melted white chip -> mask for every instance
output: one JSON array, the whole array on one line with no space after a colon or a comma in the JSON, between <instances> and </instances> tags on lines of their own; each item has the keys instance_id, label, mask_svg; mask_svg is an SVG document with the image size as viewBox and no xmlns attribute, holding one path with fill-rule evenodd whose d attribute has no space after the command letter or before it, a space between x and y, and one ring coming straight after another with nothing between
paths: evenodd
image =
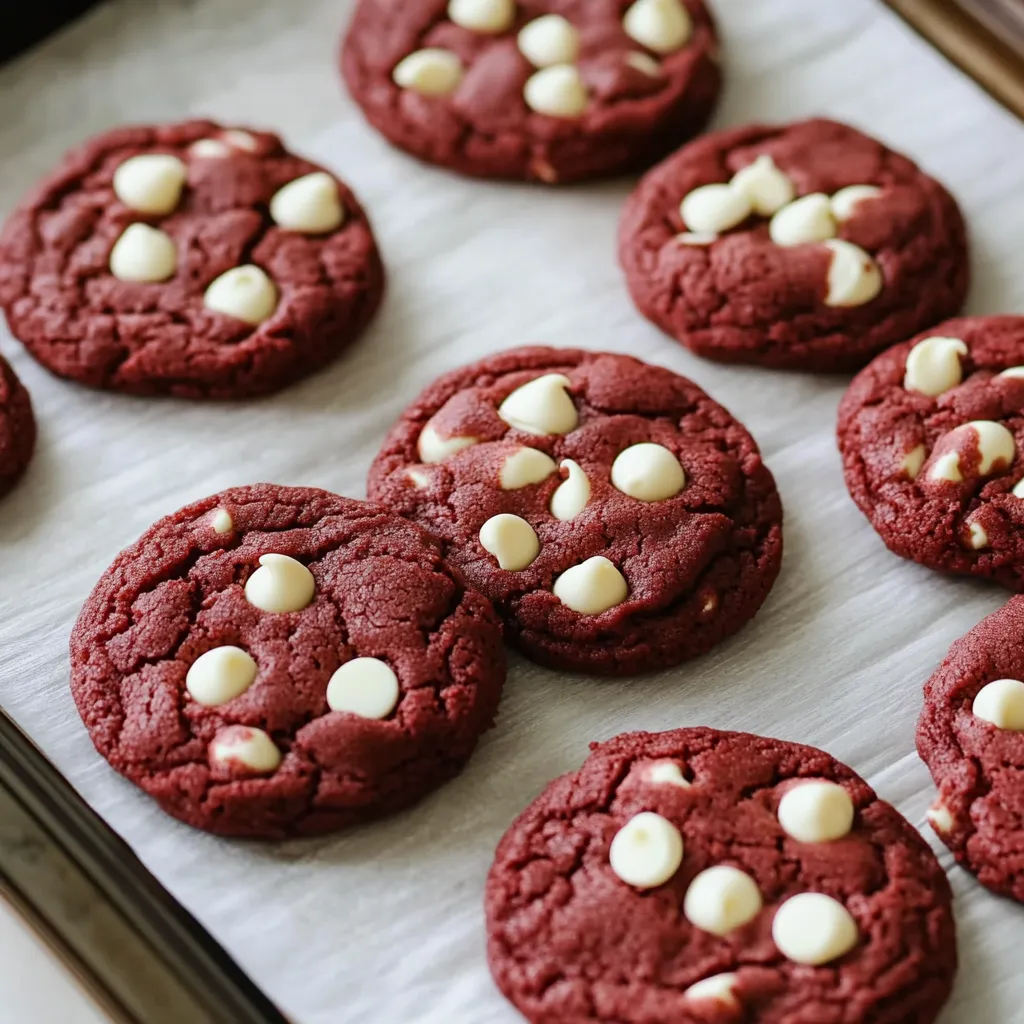
<instances>
[{"instance_id":1,"label":"melted white chip","mask_svg":"<svg viewBox=\"0 0 1024 1024\"><path fill-rule=\"evenodd\" d=\"M854 819L854 805L847 791L838 784L822 780L812 780L795 785L784 794L778 806L778 819L784 831L799 842L808 843L825 843L844 837L851 831Z\"/></svg>"},{"instance_id":2,"label":"melted white chip","mask_svg":"<svg viewBox=\"0 0 1024 1024\"><path fill-rule=\"evenodd\" d=\"M528 79L524 87L524 97L528 106L536 112L550 117L573 118L580 116L586 110L588 99L586 87L578 69L570 64L556 64L537 71Z\"/></svg>"},{"instance_id":3,"label":"melted white chip","mask_svg":"<svg viewBox=\"0 0 1024 1024\"><path fill-rule=\"evenodd\" d=\"M640 51L633 51L626 55L625 60L628 65L636 70L653 78L661 77L663 73L663 69L660 63L648 54Z\"/></svg>"},{"instance_id":4,"label":"melted white chip","mask_svg":"<svg viewBox=\"0 0 1024 1024\"><path fill-rule=\"evenodd\" d=\"M977 550L982 550L989 546L989 537L987 532L983 526L977 522L970 522L968 525L968 540L972 549Z\"/></svg>"},{"instance_id":5,"label":"melted white chip","mask_svg":"<svg viewBox=\"0 0 1024 1024\"><path fill-rule=\"evenodd\" d=\"M881 195L881 189L871 185L853 185L842 188L831 197L831 206L832 214L836 221L843 222L848 220L854 215L857 205L865 200L874 199Z\"/></svg>"},{"instance_id":6,"label":"melted white chip","mask_svg":"<svg viewBox=\"0 0 1024 1024\"><path fill-rule=\"evenodd\" d=\"M832 239L824 242L832 256L827 277L827 291L825 303L833 307L855 307L872 301L879 293L884 285L880 269L872 257L858 246L840 239Z\"/></svg>"},{"instance_id":7,"label":"melted white chip","mask_svg":"<svg viewBox=\"0 0 1024 1024\"><path fill-rule=\"evenodd\" d=\"M907 452L901 461L900 466L901 470L909 479L914 480L918 475L926 459L927 453L924 445L919 445Z\"/></svg>"},{"instance_id":8,"label":"melted white chip","mask_svg":"<svg viewBox=\"0 0 1024 1024\"><path fill-rule=\"evenodd\" d=\"M113 189L120 202L132 209L152 215L168 215L177 207L187 176L187 167L179 158L166 154L141 154L128 159L118 166L113 175Z\"/></svg>"},{"instance_id":9,"label":"melted white chip","mask_svg":"<svg viewBox=\"0 0 1024 1024\"><path fill-rule=\"evenodd\" d=\"M511 28L515 20L516 10L515 0L450 0L448 7L448 16L455 23L469 30L483 34L500 34Z\"/></svg>"},{"instance_id":10,"label":"melted white chip","mask_svg":"<svg viewBox=\"0 0 1024 1024\"><path fill-rule=\"evenodd\" d=\"M972 709L974 716L993 725L1000 729L1017 732L1024 731L1024 682L1014 679L999 679L985 685L978 693L973 702Z\"/></svg>"},{"instance_id":11,"label":"melted white chip","mask_svg":"<svg viewBox=\"0 0 1024 1024\"><path fill-rule=\"evenodd\" d=\"M249 603L267 612L282 613L299 611L309 605L314 596L315 582L311 572L305 565L290 556L269 552L259 557L260 567L251 575L245 585L245 596Z\"/></svg>"},{"instance_id":12,"label":"melted white chip","mask_svg":"<svg viewBox=\"0 0 1024 1024\"><path fill-rule=\"evenodd\" d=\"M591 497L591 486L585 472L574 460L562 460L561 468L567 470L568 476L553 493L550 503L550 511L553 517L560 521L570 521L584 509Z\"/></svg>"},{"instance_id":13,"label":"melted white chip","mask_svg":"<svg viewBox=\"0 0 1024 1024\"><path fill-rule=\"evenodd\" d=\"M690 788L690 783L685 777L679 765L673 761L660 761L650 765L646 770L646 778L649 783L660 785L671 785L683 788Z\"/></svg>"},{"instance_id":14,"label":"melted white chip","mask_svg":"<svg viewBox=\"0 0 1024 1024\"><path fill-rule=\"evenodd\" d=\"M217 732L209 748L210 760L215 764L241 767L258 774L266 774L275 771L282 761L282 754L268 734L261 729L244 726L229 726Z\"/></svg>"},{"instance_id":15,"label":"melted white chip","mask_svg":"<svg viewBox=\"0 0 1024 1024\"><path fill-rule=\"evenodd\" d=\"M751 215L752 209L749 198L741 192L734 189L729 184L713 183L696 188L685 196L680 207L680 215L689 232L702 235L718 234L736 226Z\"/></svg>"},{"instance_id":16,"label":"melted white chip","mask_svg":"<svg viewBox=\"0 0 1024 1024\"><path fill-rule=\"evenodd\" d=\"M336 712L347 712L366 719L380 720L387 718L398 704L400 692L398 679L394 671L387 663L372 657L358 657L340 666L332 675L327 687L326 697L329 708Z\"/></svg>"},{"instance_id":17,"label":"melted white chip","mask_svg":"<svg viewBox=\"0 0 1024 1024\"><path fill-rule=\"evenodd\" d=\"M530 381L508 395L497 410L498 416L511 426L522 431L540 436L568 433L576 427L578 422L578 412L567 389L571 384L569 378L561 374L546 374Z\"/></svg>"},{"instance_id":18,"label":"melted white chip","mask_svg":"<svg viewBox=\"0 0 1024 1024\"><path fill-rule=\"evenodd\" d=\"M255 326L270 318L276 309L278 298L276 286L260 267L253 265L243 265L228 270L215 279L207 288L204 295L204 303L207 308Z\"/></svg>"},{"instance_id":19,"label":"melted white chip","mask_svg":"<svg viewBox=\"0 0 1024 1024\"><path fill-rule=\"evenodd\" d=\"M968 352L968 346L960 339L944 337L929 337L914 345L908 354L904 379L904 388L934 397L954 388L961 383L963 375L961 360Z\"/></svg>"},{"instance_id":20,"label":"melted white chip","mask_svg":"<svg viewBox=\"0 0 1024 1024\"><path fill-rule=\"evenodd\" d=\"M678 0L638 0L626 11L623 21L623 29L630 38L649 49L663 55L677 51L690 40L693 29L692 20L685 6Z\"/></svg>"},{"instance_id":21,"label":"melted white chip","mask_svg":"<svg viewBox=\"0 0 1024 1024\"><path fill-rule=\"evenodd\" d=\"M1015 460L1016 446L1014 435L1002 424L994 421L978 420L963 424L947 434L939 441L943 447L958 448L967 434L974 435L970 439L977 447L979 459L977 470L979 476L993 475L1007 469ZM959 450L950 450L934 459L928 475L932 479L958 482L963 479Z\"/></svg>"},{"instance_id":22,"label":"melted white chip","mask_svg":"<svg viewBox=\"0 0 1024 1024\"><path fill-rule=\"evenodd\" d=\"M683 912L686 918L696 927L721 937L751 921L760 911L763 904L756 882L742 870L726 865L716 865L701 872L693 879L684 898Z\"/></svg>"},{"instance_id":23,"label":"melted white chip","mask_svg":"<svg viewBox=\"0 0 1024 1024\"><path fill-rule=\"evenodd\" d=\"M551 66L573 64L579 53L579 34L575 27L565 18L557 14L547 14L532 20L521 29L517 38L518 47L523 56L537 68L546 68Z\"/></svg>"},{"instance_id":24,"label":"melted white chip","mask_svg":"<svg viewBox=\"0 0 1024 1024\"><path fill-rule=\"evenodd\" d=\"M227 129L221 133L221 138L230 144L233 148L249 152L255 152L258 147L258 140L250 133L240 129Z\"/></svg>"},{"instance_id":25,"label":"melted white chip","mask_svg":"<svg viewBox=\"0 0 1024 1024\"><path fill-rule=\"evenodd\" d=\"M478 443L475 437L461 436L443 438L438 434L431 421L426 424L419 437L417 444L418 454L422 462L429 464L439 463L459 452Z\"/></svg>"},{"instance_id":26,"label":"melted white chip","mask_svg":"<svg viewBox=\"0 0 1024 1024\"><path fill-rule=\"evenodd\" d=\"M623 602L628 595L628 584L621 573L610 560L603 556L594 556L563 572L554 583L553 593L565 606L582 615L597 615Z\"/></svg>"},{"instance_id":27,"label":"melted white chip","mask_svg":"<svg viewBox=\"0 0 1024 1024\"><path fill-rule=\"evenodd\" d=\"M516 515L502 513L487 520L481 528L479 537L482 547L497 559L500 569L519 572L529 566L536 558L540 550L539 540L533 528L527 521Z\"/></svg>"},{"instance_id":28,"label":"melted white chip","mask_svg":"<svg viewBox=\"0 0 1024 1024\"><path fill-rule=\"evenodd\" d=\"M670 450L659 444L645 442L633 445L621 452L614 460L611 471L611 480L614 487L621 492L640 501L653 502L667 499L678 494L683 490L686 480L684 471L677 458Z\"/></svg>"},{"instance_id":29,"label":"melted white chip","mask_svg":"<svg viewBox=\"0 0 1024 1024\"><path fill-rule=\"evenodd\" d=\"M738 981L738 975L734 973L722 973L702 980L692 985L684 991L682 998L686 1002L711 1001L723 1004L731 1009L735 1010L740 1008L740 1004L733 991Z\"/></svg>"},{"instance_id":30,"label":"melted white chip","mask_svg":"<svg viewBox=\"0 0 1024 1024\"><path fill-rule=\"evenodd\" d=\"M165 281L175 275L177 262L177 252L173 240L164 232L141 223L133 223L126 228L112 248L109 261L111 273L121 281L153 283Z\"/></svg>"},{"instance_id":31,"label":"melted white chip","mask_svg":"<svg viewBox=\"0 0 1024 1024\"><path fill-rule=\"evenodd\" d=\"M558 469L556 462L544 452L528 447L520 447L505 458L499 471L499 482L502 490L515 490L542 482Z\"/></svg>"},{"instance_id":32,"label":"melted white chip","mask_svg":"<svg viewBox=\"0 0 1024 1024\"><path fill-rule=\"evenodd\" d=\"M188 671L186 677L186 690L196 702L205 706L218 706L228 702L246 691L254 681L257 673L257 663L247 652L235 646L226 645L211 649L196 659Z\"/></svg>"},{"instance_id":33,"label":"melted white chip","mask_svg":"<svg viewBox=\"0 0 1024 1024\"><path fill-rule=\"evenodd\" d=\"M292 180L275 193L270 202L269 208L272 219L285 229L307 234L323 234L334 230L342 224L345 218L345 211L340 199L336 180L325 172L314 172Z\"/></svg>"},{"instance_id":34,"label":"melted white chip","mask_svg":"<svg viewBox=\"0 0 1024 1024\"><path fill-rule=\"evenodd\" d=\"M212 515L210 520L210 524L216 534L225 534L231 532L234 527L233 521L231 515L226 509L221 508L215 510Z\"/></svg>"},{"instance_id":35,"label":"melted white chip","mask_svg":"<svg viewBox=\"0 0 1024 1024\"><path fill-rule=\"evenodd\" d=\"M799 198L782 207L773 215L769 225L769 235L772 241L781 246L792 246L820 242L834 238L837 227L832 216L829 198L822 193L812 193Z\"/></svg>"},{"instance_id":36,"label":"melted white chip","mask_svg":"<svg viewBox=\"0 0 1024 1024\"><path fill-rule=\"evenodd\" d=\"M683 839L678 829L667 819L653 812L640 812L633 817L619 831L610 844L609 859L612 870L623 881L632 886L645 889L662 885L676 873L683 859Z\"/></svg>"},{"instance_id":37,"label":"melted white chip","mask_svg":"<svg viewBox=\"0 0 1024 1024\"><path fill-rule=\"evenodd\" d=\"M859 942L857 925L847 909L835 899L821 893L802 893L788 899L777 910L772 926L772 937L780 952L793 962L817 967L835 960L849 952Z\"/></svg>"},{"instance_id":38,"label":"melted white chip","mask_svg":"<svg viewBox=\"0 0 1024 1024\"><path fill-rule=\"evenodd\" d=\"M941 835L948 834L953 828L955 823L952 815L948 809L941 800L937 800L926 812L926 818L936 832Z\"/></svg>"},{"instance_id":39,"label":"melted white chip","mask_svg":"<svg viewBox=\"0 0 1024 1024\"><path fill-rule=\"evenodd\" d=\"M461 60L455 53L441 48L426 48L410 54L397 64L392 73L393 80L400 88L411 90L425 96L445 96L454 92L462 81L464 70Z\"/></svg>"},{"instance_id":40,"label":"melted white chip","mask_svg":"<svg viewBox=\"0 0 1024 1024\"><path fill-rule=\"evenodd\" d=\"M744 195L749 202L753 211L762 216L771 216L793 201L795 194L795 188L790 178L779 169L770 155L762 153L751 164L743 168L734 175L730 183L732 189Z\"/></svg>"}]
</instances>

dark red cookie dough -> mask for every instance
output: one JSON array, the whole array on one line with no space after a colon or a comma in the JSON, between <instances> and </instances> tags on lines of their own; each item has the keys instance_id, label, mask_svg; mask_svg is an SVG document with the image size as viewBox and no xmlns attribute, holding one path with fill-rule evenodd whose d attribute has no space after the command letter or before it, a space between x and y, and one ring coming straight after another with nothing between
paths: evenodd
<instances>
[{"instance_id":1,"label":"dark red cookie dough","mask_svg":"<svg viewBox=\"0 0 1024 1024\"><path fill-rule=\"evenodd\" d=\"M286 183L322 168L285 151L278 136L261 131L238 135L206 120L172 125L118 128L75 149L15 210L0 233L0 303L13 334L52 372L90 386L140 394L169 394L192 398L236 398L273 392L330 362L359 335L379 305L383 290L383 270L369 224L353 193L341 182L336 185L347 216L339 228L325 234L304 234L279 228L268 213L269 199ZM122 204L113 191L114 170L127 158L150 152L177 156L188 165L188 178L177 207L166 216L146 214ZM226 270L253 263L270 275L278 290L278 304L270 318L255 326L204 307L205 288ZM144 222L170 235L178 254L175 275L164 282L131 282L114 277L109 267L110 253L127 226ZM189 148L201 139L241 139L225 145L220 156L198 155Z\"/></svg>"},{"instance_id":2,"label":"dark red cookie dough","mask_svg":"<svg viewBox=\"0 0 1024 1024\"><path fill-rule=\"evenodd\" d=\"M581 769L555 780L517 819L499 845L486 887L489 962L498 986L532 1024L740 1024L925 1024L934 1020L950 992L957 961L950 887L931 850L907 821L849 769L815 748L744 734L694 728L656 734L633 733L596 745ZM857 924L857 943L848 953L817 968L788 960L773 940L773 920L782 901L804 892L822 893L842 903ZM681 866L662 886L644 890L628 885L611 869L609 849L614 836L635 815L646 810L664 816L683 834ZM683 900L696 874L718 864L740 869L755 881L764 904L754 918L720 938L689 923ZM777 818L779 801L798 778L840 783L856 809L851 833L826 843L801 843L785 833ZM683 997L689 986L722 973L737 974L731 990L738 1005ZM649 781L651 761L677 763L691 787Z\"/></svg>"},{"instance_id":3,"label":"dark red cookie dough","mask_svg":"<svg viewBox=\"0 0 1024 1024\"><path fill-rule=\"evenodd\" d=\"M856 369L879 351L962 309L969 273L965 225L951 194L906 158L848 126L820 119L783 126L752 126L710 134L686 146L646 175L626 204L619 230L619 255L630 291L639 310L660 328L699 355L719 361L826 372ZM835 238L854 244L873 258L882 275L882 288L876 297L858 306L826 305L832 256L825 244L777 245L769 237L769 217L754 214L707 245L683 245L676 237L687 230L680 213L680 201L699 186L724 182L765 154L791 179L797 198L818 192L830 196L851 185L880 187L881 196L855 204L852 216L837 224Z\"/></svg>"},{"instance_id":4,"label":"dark red cookie dough","mask_svg":"<svg viewBox=\"0 0 1024 1024\"><path fill-rule=\"evenodd\" d=\"M950 320L880 355L856 377L839 405L838 440L848 491L892 552L943 572L988 577L1014 590L1024 590L1024 501L1011 492L1024 475L1024 379L999 375L1011 367L1024 366L1024 317L1000 316ZM967 351L943 361L955 373L944 392L931 396L905 386L909 354L918 344L930 338L960 340ZM978 434L973 429L951 432L977 420L998 424L1012 435L1016 451L1009 460L999 458L983 474ZM958 453L961 482L932 479L940 459L951 452Z\"/></svg>"},{"instance_id":5,"label":"dark red cookie dough","mask_svg":"<svg viewBox=\"0 0 1024 1024\"><path fill-rule=\"evenodd\" d=\"M606 176L646 166L697 133L709 118L720 90L721 76L717 63L717 39L711 15L703 0L682 0L693 29L688 41L670 53L658 53L629 38L622 25L631 0L518 0L513 27L496 35L474 31L450 20L447 0L361 0L347 33L340 58L346 85L372 125L395 145L425 160L465 174L498 179L525 179L554 184ZM520 52L516 35L527 24L550 13L565 17L579 33L578 67L588 94L587 106L579 117L556 117L534 111L524 100L524 87L537 68ZM456 53L466 70L455 93L430 97L398 86L392 78L395 67L413 51L437 47ZM661 68L656 74L628 62L631 53L658 60Z\"/></svg>"},{"instance_id":6,"label":"dark red cookie dough","mask_svg":"<svg viewBox=\"0 0 1024 1024\"><path fill-rule=\"evenodd\" d=\"M157 523L113 562L87 601L71 636L72 693L95 745L112 766L153 796L167 812L195 827L226 835L274 837L327 832L407 806L459 772L482 732L492 725L505 675L500 626L489 604L441 559L440 545L414 525L376 506L316 490L261 484L229 490L192 504ZM399 677L399 703L388 717L377 720L329 710L325 692L335 670L358 656L384 660ZM312 602L300 611L271 613L249 603L243 588L265 553L288 554L308 566L316 582ZM226 645L241 647L257 662L252 686L227 703L204 707L185 690L188 670L207 650ZM235 725L265 730L284 756L277 770L260 773L218 764L210 747L220 731Z\"/></svg>"},{"instance_id":7,"label":"dark red cookie dough","mask_svg":"<svg viewBox=\"0 0 1024 1024\"><path fill-rule=\"evenodd\" d=\"M0 497L8 493L21 477L31 459L36 439L36 427L29 394L8 362L0 355Z\"/></svg>"},{"instance_id":8,"label":"dark red cookie dough","mask_svg":"<svg viewBox=\"0 0 1024 1024\"><path fill-rule=\"evenodd\" d=\"M943 663L925 685L923 710L918 724L917 749L934 778L940 794L927 815L934 830L953 853L959 863L991 890L1024 903L1024 733L1003 729L973 714L974 700L985 685L1001 679L1024 680L1024 598L1017 596L953 643Z\"/></svg>"},{"instance_id":9,"label":"dark red cookie dough","mask_svg":"<svg viewBox=\"0 0 1024 1024\"><path fill-rule=\"evenodd\" d=\"M672 666L706 651L742 627L761 607L778 573L782 553L781 504L773 479L748 431L687 378L627 356L538 347L507 351L443 376L416 398L390 433L368 476L370 495L398 513L414 519L444 541L446 556L493 602L506 623L506 636L530 657L551 667L610 675L626 675ZM579 424L566 433L540 436L509 426L496 412L510 394L536 378L564 373ZM641 501L613 487L610 476L616 456L637 443L660 444L679 460L687 478L682 491L663 500ZM622 602L596 615L571 610L552 592L557 580L567 571L596 556L607 557L624 577L630 591ZM481 526L499 513L525 518L540 539L536 560L520 571L504 571L480 542ZM553 493L564 481L563 460L574 460L588 477L591 493L584 509L567 522L556 519L549 509ZM504 490L499 479L507 458L526 446L552 458L550 475L528 486ZM422 465L417 444L428 422L442 438L473 436L479 442L433 465Z\"/></svg>"}]
</instances>

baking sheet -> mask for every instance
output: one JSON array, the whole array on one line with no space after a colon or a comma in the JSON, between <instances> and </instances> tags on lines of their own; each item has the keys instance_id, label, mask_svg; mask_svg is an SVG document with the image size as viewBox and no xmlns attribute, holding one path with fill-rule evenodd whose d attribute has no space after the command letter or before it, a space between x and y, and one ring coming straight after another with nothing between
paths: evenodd
<instances>
[{"instance_id":1,"label":"baking sheet","mask_svg":"<svg viewBox=\"0 0 1024 1024\"><path fill-rule=\"evenodd\" d=\"M334 75L336 41L351 4L337 0L151 0L111 3L36 53L0 71L0 214L70 145L119 121L169 119L192 113L281 129L291 145L332 166L356 188L371 214L391 276L386 308L358 347L324 373L269 400L236 405L137 400L87 391L49 377L0 327L0 344L33 394L41 429L37 458L25 483L0 506L0 700L71 781L281 1006L303 1024L388 1021L511 1022L519 1018L496 992L486 971L481 890L494 845L514 816L550 778L579 764L589 742L624 730L700 724L759 732L821 746L856 769L919 826L933 789L912 745L921 685L952 641L1005 599L1000 591L970 582L943 579L889 555L845 495L832 425L844 381L719 367L694 358L639 318L630 305L613 256L617 214L630 185L624 181L560 191L469 182L426 168L390 149L366 127ZM530 341L630 352L691 376L750 426L778 480L786 508L786 553L781 579L756 622L707 658L659 676L615 683L547 672L513 655L501 717L463 776L406 814L335 838L271 845L216 840L175 823L101 761L85 734L67 690L67 637L79 606L116 552L161 515L224 487L260 480L321 486L359 497L381 436L407 401L437 373L487 353ZM859 124L909 153L950 186L964 206L974 239L973 312L1020 311L1024 294L1024 128L873 0L718 0L730 83L716 124L827 114ZM944 1024L1000 1024L1019 1019L1024 993L1018 950L1024 909L985 893L927 832L956 887L962 970Z\"/></svg>"}]
</instances>

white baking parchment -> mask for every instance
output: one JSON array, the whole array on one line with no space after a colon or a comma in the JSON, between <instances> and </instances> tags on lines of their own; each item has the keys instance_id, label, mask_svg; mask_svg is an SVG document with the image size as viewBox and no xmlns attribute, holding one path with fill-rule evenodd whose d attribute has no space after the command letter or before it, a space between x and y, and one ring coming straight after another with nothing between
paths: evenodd
<instances>
[{"instance_id":1,"label":"white baking parchment","mask_svg":"<svg viewBox=\"0 0 1024 1024\"><path fill-rule=\"evenodd\" d=\"M265 990L302 1024L334 1022L512 1022L519 1018L492 986L485 963L481 891L494 846L515 815L554 776L579 765L590 741L628 730L698 725L747 730L821 746L859 772L919 827L933 789L912 744L922 685L952 641L1006 599L997 588L939 576L889 555L845 493L833 438L834 414L845 380L717 366L693 357L639 317L630 304L615 258L616 222L628 181L561 190L463 180L397 153L367 128L335 75L336 44L352 4L340 0L136 0L111 4L0 72L0 214L75 141L119 122L202 115L280 130L293 147L328 164L353 185L370 212L391 277L386 304L367 336L327 371L271 399L243 404L194 404L96 393L50 377L0 328L0 344L31 391L40 425L38 453L25 482L0 505L0 700L79 790ZM420 388L444 370L503 348L536 342L629 352L692 377L749 425L778 481L785 506L785 561L779 581L757 620L708 657L654 677L611 682L553 673L514 656L499 720L462 776L408 813L333 838L271 845L218 840L176 823L102 762L85 734L68 691L67 638L79 606L116 553L162 515L223 487L265 480L364 495L364 475L386 429ZM859 125L914 157L951 188L964 207L974 242L971 312L1020 311L1024 297L1024 129L875 0L718 0L728 82L717 126L827 114ZM1019 967L1024 908L987 894L926 831L955 885L962 969L944 1024L1001 1024L1024 1020L1024 976Z\"/></svg>"}]
</instances>

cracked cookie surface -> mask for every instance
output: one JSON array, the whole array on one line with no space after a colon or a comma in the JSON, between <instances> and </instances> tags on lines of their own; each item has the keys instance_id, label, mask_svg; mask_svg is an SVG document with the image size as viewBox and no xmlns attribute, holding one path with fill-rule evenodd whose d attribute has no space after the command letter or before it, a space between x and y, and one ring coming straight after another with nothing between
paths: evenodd
<instances>
[{"instance_id":1,"label":"cracked cookie surface","mask_svg":"<svg viewBox=\"0 0 1024 1024\"><path fill-rule=\"evenodd\" d=\"M491 600L506 623L506 636L530 657L548 666L620 676L667 667L704 652L743 626L759 609L778 574L782 549L781 504L773 479L748 431L692 382L665 369L623 355L537 347L509 350L443 376L414 400L393 428L369 473L369 495L400 514L410 517L444 541L446 556Z\"/></svg>"},{"instance_id":2,"label":"cracked cookie surface","mask_svg":"<svg viewBox=\"0 0 1024 1024\"><path fill-rule=\"evenodd\" d=\"M698 0L518 0L360 0L340 53L342 72L349 89L372 125L393 144L420 158L465 174L495 179L523 179L555 184L607 176L646 166L697 133L709 118L721 87L715 28L707 6ZM643 8L639 31L630 9ZM411 57L422 66L404 63Z\"/></svg>"},{"instance_id":3,"label":"cracked cookie surface","mask_svg":"<svg viewBox=\"0 0 1024 1024\"><path fill-rule=\"evenodd\" d=\"M646 174L626 204L619 229L619 256L633 300L645 317L700 356L723 361L824 372L856 369L881 350L960 310L968 287L969 271L965 225L958 207L946 189L903 156L845 124L819 119L782 126L757 125L708 134L683 148ZM687 225L683 199L711 184L716 190L703 195L720 203L706 224ZM876 287L852 295L845 288L850 254L866 259ZM748 180L758 159L773 171L777 199ZM776 208L816 195L821 209L804 204L797 217ZM727 186L753 200L755 206L734 203Z\"/></svg>"},{"instance_id":4,"label":"cracked cookie surface","mask_svg":"<svg viewBox=\"0 0 1024 1024\"><path fill-rule=\"evenodd\" d=\"M192 398L236 398L272 392L330 362L359 335L379 305L383 290L383 270L368 221L353 193L342 183L328 175L344 215L339 225L315 231L291 230L274 221L270 202L286 184L313 175L324 181L322 168L287 152L275 134L227 129L204 120L172 125L118 128L77 147L14 210L0 233L0 302L12 333L51 372L94 387L140 394L169 394ZM253 265L273 289L258 324L210 307L203 298L211 284L226 272ZM160 263L132 267L129 280L116 275L146 246L155 248ZM135 181L115 176L132 158L163 156L163 166L134 163ZM174 204L160 201L177 186L181 193ZM118 246L132 227L134 248ZM304 199L292 193L292 206Z\"/></svg>"},{"instance_id":5,"label":"cracked cookie surface","mask_svg":"<svg viewBox=\"0 0 1024 1024\"><path fill-rule=\"evenodd\" d=\"M581 768L556 780L522 813L500 842L485 888L489 963L499 987L532 1024L712 1024L904 1024L933 1022L951 990L957 957L950 887L936 859L918 832L851 770L815 748L746 734L696 728L660 733L632 733L596 745ZM649 821L651 815L680 837L669 878L641 889L619 877L617 849L631 821ZM844 834L825 842L801 842L788 833L782 803L811 781L838 793L851 809ZM739 917L729 893L709 894L703 881L723 875L744 878L749 906ZM794 933L785 908L793 897L816 905ZM792 960L823 939L817 965ZM834 944L839 919L849 931L841 945ZM708 908L734 917L725 928ZM656 833L648 826L647 849Z\"/></svg>"},{"instance_id":6,"label":"cracked cookie surface","mask_svg":"<svg viewBox=\"0 0 1024 1024\"><path fill-rule=\"evenodd\" d=\"M993 683L1014 684L1009 690L1024 691L1024 598L1017 596L953 643L944 661L925 685L923 709L918 723L917 749L932 775L940 794L928 813L929 822L960 864L996 893L1024 902L1024 787L1021 782L1024 759L1024 721L994 722L987 718L999 718L977 703L980 693Z\"/></svg>"},{"instance_id":7,"label":"cracked cookie surface","mask_svg":"<svg viewBox=\"0 0 1024 1024\"><path fill-rule=\"evenodd\" d=\"M466 588L461 575L442 560L440 546L416 526L376 506L312 489L258 485L233 489L194 503L157 523L114 561L84 605L71 637L71 688L97 750L118 770L154 797L167 812L196 827L226 835L277 837L330 831L407 806L458 773L496 713L505 672L500 624L486 599ZM391 680L391 697L379 703L381 676Z\"/></svg>"},{"instance_id":8,"label":"cracked cookie surface","mask_svg":"<svg viewBox=\"0 0 1024 1024\"><path fill-rule=\"evenodd\" d=\"M1024 317L998 316L954 319L880 355L855 378L839 406L837 434L848 491L889 548L897 554L939 571L988 578L1014 590L1024 589L1024 498L1015 493L1024 474L1024 379L1016 373L1024 364Z\"/></svg>"},{"instance_id":9,"label":"cracked cookie surface","mask_svg":"<svg viewBox=\"0 0 1024 1024\"><path fill-rule=\"evenodd\" d=\"M30 461L34 450L36 435L36 427L29 394L8 362L0 355L0 498L8 493L22 476Z\"/></svg>"}]
</instances>

